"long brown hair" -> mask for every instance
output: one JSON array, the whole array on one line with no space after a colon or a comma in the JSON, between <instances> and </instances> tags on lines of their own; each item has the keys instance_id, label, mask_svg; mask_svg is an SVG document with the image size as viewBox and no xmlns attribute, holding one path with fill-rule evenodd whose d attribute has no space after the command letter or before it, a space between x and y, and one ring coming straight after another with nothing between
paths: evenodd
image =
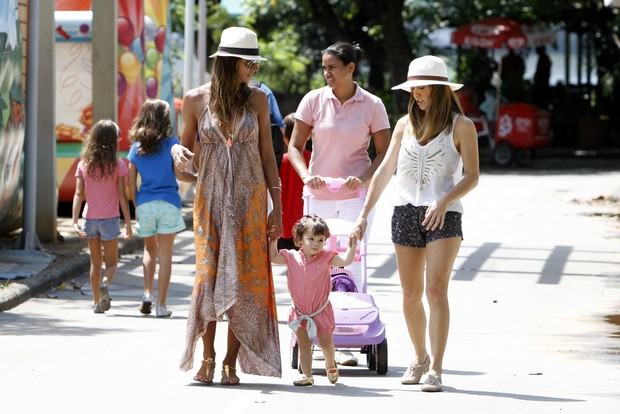
<instances>
[{"instance_id":1,"label":"long brown hair","mask_svg":"<svg viewBox=\"0 0 620 414\"><path fill-rule=\"evenodd\" d=\"M148 100L144 103L129 132L129 139L133 142L139 142L140 146L137 151L138 155L146 155L153 154L160 150L160 140L169 137L172 133L172 129L170 117L170 109L169 104L165 101L157 99Z\"/></svg>"},{"instance_id":2,"label":"long brown hair","mask_svg":"<svg viewBox=\"0 0 620 414\"><path fill-rule=\"evenodd\" d=\"M243 108L250 108L252 104L252 92L248 84L240 81L237 74L237 62L242 59L235 57L228 57L216 56L213 63L211 75L210 98L211 106L214 112L220 120L226 124L232 124L236 112Z\"/></svg>"},{"instance_id":3,"label":"long brown hair","mask_svg":"<svg viewBox=\"0 0 620 414\"><path fill-rule=\"evenodd\" d=\"M89 135L84 142L81 153L81 158L86 165L88 175L92 177L101 178L112 175L115 171L117 167L118 139L121 131L117 124L108 119L104 119L97 122L93 127Z\"/></svg>"},{"instance_id":4,"label":"long brown hair","mask_svg":"<svg viewBox=\"0 0 620 414\"><path fill-rule=\"evenodd\" d=\"M445 130L450 131L452 127L453 119L453 113L456 112L462 115L463 111L458 98L455 93L449 86L443 85L429 85L431 92L430 101L427 110L421 110L416 101L412 92L410 96L408 107L409 120L417 139L421 143L425 143L431 140Z\"/></svg>"}]
</instances>

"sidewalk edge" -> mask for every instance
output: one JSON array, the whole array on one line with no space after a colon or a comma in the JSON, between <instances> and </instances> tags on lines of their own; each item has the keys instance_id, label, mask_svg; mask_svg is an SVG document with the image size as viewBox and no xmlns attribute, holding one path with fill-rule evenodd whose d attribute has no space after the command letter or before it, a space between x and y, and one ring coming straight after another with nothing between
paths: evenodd
<instances>
[{"instance_id":1,"label":"sidewalk edge","mask_svg":"<svg viewBox=\"0 0 620 414\"><path fill-rule=\"evenodd\" d=\"M88 253L79 253L72 259L61 264L57 263L55 259L40 273L31 277L12 281L8 287L0 290L0 313L9 310L50 289L74 278L83 273L88 272L90 264L90 259ZM143 240L139 237L135 237L130 240L119 240L119 256L126 255L143 248ZM192 230L192 211L184 212L183 218L186 224L187 229Z\"/></svg>"}]
</instances>

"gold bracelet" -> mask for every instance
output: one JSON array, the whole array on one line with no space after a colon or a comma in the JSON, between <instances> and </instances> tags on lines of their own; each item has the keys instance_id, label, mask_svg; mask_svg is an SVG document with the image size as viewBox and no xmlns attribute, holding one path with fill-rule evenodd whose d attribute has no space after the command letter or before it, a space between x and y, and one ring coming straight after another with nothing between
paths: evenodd
<instances>
[{"instance_id":1,"label":"gold bracelet","mask_svg":"<svg viewBox=\"0 0 620 414\"><path fill-rule=\"evenodd\" d=\"M276 189L280 191L282 191L281 187L279 186L275 186L271 187L268 188L272 189Z\"/></svg>"}]
</instances>

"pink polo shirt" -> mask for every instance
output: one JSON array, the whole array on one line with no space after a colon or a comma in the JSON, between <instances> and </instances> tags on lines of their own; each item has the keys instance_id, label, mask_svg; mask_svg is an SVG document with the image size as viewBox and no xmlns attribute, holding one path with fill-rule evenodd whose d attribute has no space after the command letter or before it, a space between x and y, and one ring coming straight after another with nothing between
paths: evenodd
<instances>
[{"instance_id":1,"label":"pink polo shirt","mask_svg":"<svg viewBox=\"0 0 620 414\"><path fill-rule=\"evenodd\" d=\"M390 128L388 116L384 105L381 99L365 90L356 83L357 87L354 96L342 104L335 96L332 89L328 86L308 92L301 101L294 117L312 127L312 154L309 166L309 174L314 175L319 175L323 177L344 178L351 176L360 176L372 164L367 150L373 133ZM313 190L313 196L322 199L333 199L356 198L357 192L344 197L340 194L327 190Z\"/></svg>"}]
</instances>

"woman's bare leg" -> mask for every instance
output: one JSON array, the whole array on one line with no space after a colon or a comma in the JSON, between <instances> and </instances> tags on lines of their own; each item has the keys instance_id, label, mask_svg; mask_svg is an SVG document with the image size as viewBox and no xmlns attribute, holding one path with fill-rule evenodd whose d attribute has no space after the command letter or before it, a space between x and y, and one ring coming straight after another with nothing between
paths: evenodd
<instances>
[{"instance_id":1,"label":"woman's bare leg","mask_svg":"<svg viewBox=\"0 0 620 414\"><path fill-rule=\"evenodd\" d=\"M426 295L429 306L429 334L431 353L431 363L429 373L436 375L442 375L442 365L448 337L450 318L450 312L448 298L448 285L454 262L460 248L461 242L460 236L432 241L426 248L426 257L427 261L426 272Z\"/></svg>"}]
</instances>

